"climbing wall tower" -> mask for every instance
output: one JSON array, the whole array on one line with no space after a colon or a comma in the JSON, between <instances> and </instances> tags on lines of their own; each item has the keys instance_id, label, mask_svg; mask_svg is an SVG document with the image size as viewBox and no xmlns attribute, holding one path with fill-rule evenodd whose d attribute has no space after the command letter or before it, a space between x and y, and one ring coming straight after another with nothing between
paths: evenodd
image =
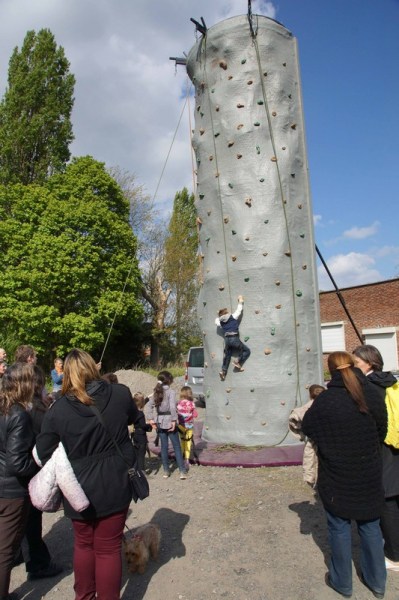
<instances>
[{"instance_id":1,"label":"climbing wall tower","mask_svg":"<svg viewBox=\"0 0 399 600\"><path fill-rule=\"evenodd\" d=\"M198 311L205 349L204 382L207 408L203 436L206 441L252 445L285 445L297 442L288 434L287 422L291 409L308 401L308 385L322 382L320 326L311 204L296 40L284 26L266 16L235 17L219 23L207 30L191 50L187 62L187 71L195 86L196 100L193 145L196 153L197 187L196 201L202 257L202 287L199 298ZM245 297L244 310L240 328L241 338L252 350L243 372L234 372L232 363L224 383L219 378L223 353L223 340L215 325L218 310L225 307L234 312L239 294Z\"/></svg>"}]
</instances>

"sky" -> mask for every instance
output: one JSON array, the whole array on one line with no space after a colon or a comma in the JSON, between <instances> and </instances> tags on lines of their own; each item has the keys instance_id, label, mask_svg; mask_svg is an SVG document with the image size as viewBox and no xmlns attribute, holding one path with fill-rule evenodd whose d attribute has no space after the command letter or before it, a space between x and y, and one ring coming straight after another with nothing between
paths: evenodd
<instances>
[{"instance_id":1,"label":"sky","mask_svg":"<svg viewBox=\"0 0 399 600\"><path fill-rule=\"evenodd\" d=\"M399 0L252 0L252 12L276 19L292 32L298 42L305 124L316 243L337 285L341 288L399 277L398 193L399 95ZM185 186L192 192L193 186L190 139L194 101L187 102L188 79L184 67L176 65L169 57L184 56L196 42L196 32L191 17L198 21L203 17L208 28L226 18L247 13L248 0L79 0L0 0L0 94L6 90L8 65L13 48L21 46L27 31L49 28L64 50L76 79L74 108L72 118L75 139L71 147L72 156L90 155L109 166L117 166L135 176L135 181L156 204L162 214L169 215L175 194ZM319 289L331 289L332 285L323 266L318 261Z\"/></svg>"}]
</instances>

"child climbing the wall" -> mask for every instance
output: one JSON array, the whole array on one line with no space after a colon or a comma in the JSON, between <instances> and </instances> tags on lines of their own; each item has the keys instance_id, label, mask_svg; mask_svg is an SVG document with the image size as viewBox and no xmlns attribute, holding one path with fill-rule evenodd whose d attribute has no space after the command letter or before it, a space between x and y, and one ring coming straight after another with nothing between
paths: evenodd
<instances>
[{"instance_id":1,"label":"child climbing the wall","mask_svg":"<svg viewBox=\"0 0 399 600\"><path fill-rule=\"evenodd\" d=\"M190 457L193 440L194 426L194 418L198 417L198 413L195 407L191 386L183 386L180 391L180 398L177 405L178 419L178 427L184 463L187 471L189 470L190 462Z\"/></svg>"},{"instance_id":2,"label":"child climbing the wall","mask_svg":"<svg viewBox=\"0 0 399 600\"><path fill-rule=\"evenodd\" d=\"M236 311L232 314L229 313L227 308L220 309L214 324L223 329L224 335L224 352L222 368L219 374L221 381L225 380L226 376L233 352L237 352L238 358L233 361L234 368L240 372L244 371L243 365L250 355L250 349L240 340L239 331L239 317L242 315L244 299L241 294L238 298L238 305Z\"/></svg>"},{"instance_id":3,"label":"child climbing the wall","mask_svg":"<svg viewBox=\"0 0 399 600\"><path fill-rule=\"evenodd\" d=\"M134 426L134 430L131 434L131 438L137 454L137 460L139 469L144 470L145 455L148 445L147 432L152 432L152 426L146 422L145 416L143 410L146 403L146 397L140 392L138 392L133 395L133 399L136 405L140 415L138 420Z\"/></svg>"},{"instance_id":4,"label":"child climbing the wall","mask_svg":"<svg viewBox=\"0 0 399 600\"><path fill-rule=\"evenodd\" d=\"M302 441L305 441L303 457L303 477L304 481L314 488L316 488L318 467L317 448L313 442L302 433L302 421L306 412L312 405L314 400L321 392L325 391L326 388L318 384L314 384L309 387L309 395L310 399L305 405L296 408L291 411L289 419L289 427L292 433Z\"/></svg>"}]
</instances>

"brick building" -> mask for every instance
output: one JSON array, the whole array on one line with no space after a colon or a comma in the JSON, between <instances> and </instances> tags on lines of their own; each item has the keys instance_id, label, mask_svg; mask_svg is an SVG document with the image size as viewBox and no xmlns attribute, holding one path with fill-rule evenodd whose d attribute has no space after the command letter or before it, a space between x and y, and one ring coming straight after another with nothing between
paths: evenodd
<instances>
[{"instance_id":1,"label":"brick building","mask_svg":"<svg viewBox=\"0 0 399 600\"><path fill-rule=\"evenodd\" d=\"M341 289L340 292L349 313L358 331L363 338L363 342L378 347L383 357L385 370L397 371L399 367L399 334L399 278ZM342 350L351 351L361 343L339 299L335 291L319 292L322 336L323 358L325 369L327 356L331 351Z\"/></svg>"}]
</instances>

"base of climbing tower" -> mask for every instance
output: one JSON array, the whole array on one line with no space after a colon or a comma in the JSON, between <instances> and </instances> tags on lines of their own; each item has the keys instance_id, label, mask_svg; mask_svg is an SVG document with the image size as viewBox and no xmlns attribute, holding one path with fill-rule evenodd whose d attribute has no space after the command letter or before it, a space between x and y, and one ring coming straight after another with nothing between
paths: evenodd
<instances>
[{"instance_id":1,"label":"base of climbing tower","mask_svg":"<svg viewBox=\"0 0 399 600\"><path fill-rule=\"evenodd\" d=\"M275 466L292 466L302 464L303 450L304 444L270 447L245 447L232 444L222 444L207 442L201 439L203 422L198 419L195 424L194 435L194 450L192 453L191 462L204 466L235 467L252 468L266 466L270 467ZM154 446L155 434L149 434L149 447L151 452L158 455L160 454L160 446ZM175 457L171 445L169 451L170 457Z\"/></svg>"}]
</instances>

